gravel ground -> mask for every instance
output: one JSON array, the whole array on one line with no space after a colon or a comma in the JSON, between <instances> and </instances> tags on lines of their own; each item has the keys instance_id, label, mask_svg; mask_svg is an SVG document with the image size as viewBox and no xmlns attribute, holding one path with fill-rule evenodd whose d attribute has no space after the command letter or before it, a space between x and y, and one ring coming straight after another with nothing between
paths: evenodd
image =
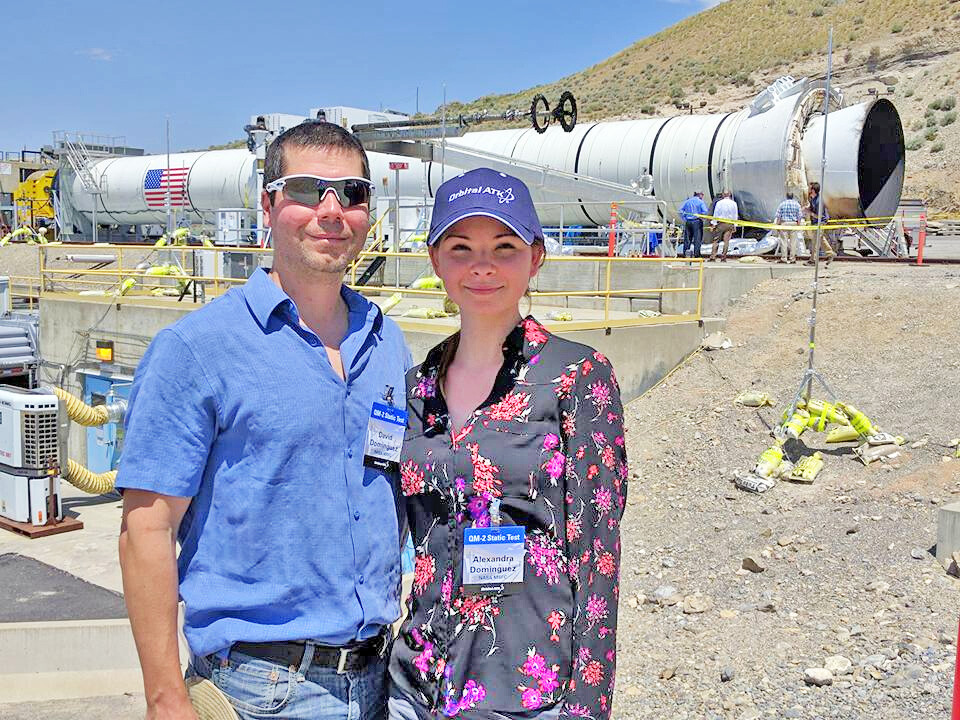
<instances>
[{"instance_id":1,"label":"gravel ground","mask_svg":"<svg viewBox=\"0 0 960 720\"><path fill-rule=\"evenodd\" d=\"M850 446L825 446L816 435L802 437L807 446L825 449L826 468L813 486L782 483L760 497L736 490L731 481L736 470L748 470L770 441L768 430L794 392L805 364L811 274L767 281L731 307L725 332L735 345L727 350L697 353L663 383L626 407L632 481L624 524L616 718L698 719L805 718L931 718L949 715L957 629L958 587L928 552L936 539L937 506L960 499L960 459L944 463L949 439L960 436L957 400L960 383L960 268L837 264L823 275L817 341L817 365L835 391L889 431L927 443L891 461L864 467L852 456ZM142 718L142 696L134 696L0 706L0 720L43 718ZM771 392L778 401L778 410L737 408L732 399L747 387ZM807 685L805 671L832 667L832 685ZM764 571L756 574L741 568L748 556ZM787 448L796 456L802 445Z\"/></svg>"},{"instance_id":2,"label":"gravel ground","mask_svg":"<svg viewBox=\"0 0 960 720\"><path fill-rule=\"evenodd\" d=\"M624 525L616 716L624 718L928 718L949 716L957 633L958 585L928 552L935 543L938 505L960 499L960 461L944 462L949 440L960 435L957 400L960 383L960 269L835 265L822 278L817 339L817 366L840 397L859 407L885 430L927 443L891 461L863 467L849 446L827 446L818 435L801 437L810 448L825 448L826 468L813 486L781 483L762 496L738 491L731 482L736 470L749 470L770 442L769 429L795 391L806 362L811 274L767 281L730 310L726 332L735 345L731 349L696 354L669 379L627 407L632 482ZM778 401L778 409L737 408L732 399L747 388L769 391ZM807 685L805 671L826 666L834 670L830 686ZM748 556L764 571L756 573L741 568ZM794 457L806 448L798 443L788 447Z\"/></svg>"}]
</instances>

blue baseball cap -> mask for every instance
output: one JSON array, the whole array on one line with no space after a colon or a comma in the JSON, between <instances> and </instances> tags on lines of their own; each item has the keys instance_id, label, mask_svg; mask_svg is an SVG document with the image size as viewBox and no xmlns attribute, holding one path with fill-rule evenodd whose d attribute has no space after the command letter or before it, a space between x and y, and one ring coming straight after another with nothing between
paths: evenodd
<instances>
[{"instance_id":1,"label":"blue baseball cap","mask_svg":"<svg viewBox=\"0 0 960 720\"><path fill-rule=\"evenodd\" d=\"M454 223L467 217L486 216L498 220L508 227L529 245L545 238L528 189L524 183L516 178L488 168L478 168L462 174L443 183L436 191L427 245L434 245Z\"/></svg>"}]
</instances>

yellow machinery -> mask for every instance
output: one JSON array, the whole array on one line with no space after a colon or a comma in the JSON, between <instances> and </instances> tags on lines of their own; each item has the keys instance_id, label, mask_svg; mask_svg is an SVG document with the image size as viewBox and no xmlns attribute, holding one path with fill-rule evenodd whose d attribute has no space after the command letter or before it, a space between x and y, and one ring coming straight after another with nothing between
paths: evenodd
<instances>
[{"instance_id":1,"label":"yellow machinery","mask_svg":"<svg viewBox=\"0 0 960 720\"><path fill-rule=\"evenodd\" d=\"M28 226L36 228L39 223L53 225L54 217L54 207L52 199L54 177L57 171L52 169L34 171L22 182L18 185L13 194L13 199L17 214L15 221L18 227Z\"/></svg>"}]
</instances>

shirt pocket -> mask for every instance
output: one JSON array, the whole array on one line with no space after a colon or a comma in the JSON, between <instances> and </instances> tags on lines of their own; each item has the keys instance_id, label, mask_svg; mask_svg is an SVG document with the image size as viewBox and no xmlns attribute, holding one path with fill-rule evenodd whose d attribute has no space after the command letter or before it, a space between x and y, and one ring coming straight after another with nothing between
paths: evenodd
<instances>
[{"instance_id":1,"label":"shirt pocket","mask_svg":"<svg viewBox=\"0 0 960 720\"><path fill-rule=\"evenodd\" d=\"M535 501L542 493L544 483L551 483L553 478L562 479L566 459L560 449L559 427L555 422L539 420L526 422L506 421L491 421L484 427L477 440L476 452L472 453L473 475L470 491L477 496L488 492L491 496Z\"/></svg>"}]
</instances>

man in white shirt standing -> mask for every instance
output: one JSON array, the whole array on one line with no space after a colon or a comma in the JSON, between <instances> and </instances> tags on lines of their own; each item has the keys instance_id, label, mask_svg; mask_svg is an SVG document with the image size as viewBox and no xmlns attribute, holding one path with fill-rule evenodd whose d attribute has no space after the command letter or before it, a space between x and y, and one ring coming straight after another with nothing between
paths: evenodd
<instances>
[{"instance_id":1,"label":"man in white shirt standing","mask_svg":"<svg viewBox=\"0 0 960 720\"><path fill-rule=\"evenodd\" d=\"M735 223L738 219L738 207L729 191L725 191L715 206L713 214L716 219L710 224L715 225L713 232L713 240L710 260L716 260L720 241L723 241L723 251L720 262L726 262L729 248L729 243L735 229Z\"/></svg>"}]
</instances>

